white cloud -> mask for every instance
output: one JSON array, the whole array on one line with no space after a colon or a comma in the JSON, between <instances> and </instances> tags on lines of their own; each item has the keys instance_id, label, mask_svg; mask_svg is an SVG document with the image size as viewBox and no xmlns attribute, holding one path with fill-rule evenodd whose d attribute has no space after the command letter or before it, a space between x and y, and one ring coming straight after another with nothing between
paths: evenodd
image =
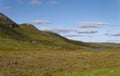
<instances>
[{"instance_id":1,"label":"white cloud","mask_svg":"<svg viewBox=\"0 0 120 76\"><path fill-rule=\"evenodd\" d=\"M69 33L73 31L73 30L66 29L58 28L60 29L56 28L40 28L40 30L53 32L58 33Z\"/></svg>"},{"instance_id":2,"label":"white cloud","mask_svg":"<svg viewBox=\"0 0 120 76\"><path fill-rule=\"evenodd\" d=\"M43 27L45 28L40 28L40 30L47 31L49 31L57 33L67 33L67 35L65 35L70 37L71 35L71 37L74 36L83 36L84 33L85 34L93 34L99 32L95 30L83 30L71 29L57 28L49 28ZM69 35L68 33L78 33L76 34L72 35L74 34L70 35L72 34ZM80 35L81 33L82 35Z\"/></svg>"},{"instance_id":3,"label":"white cloud","mask_svg":"<svg viewBox=\"0 0 120 76\"><path fill-rule=\"evenodd\" d=\"M36 20L28 23L35 25L44 24L51 24L53 23L47 20Z\"/></svg>"},{"instance_id":4,"label":"white cloud","mask_svg":"<svg viewBox=\"0 0 120 76\"><path fill-rule=\"evenodd\" d=\"M80 22L82 23L78 24L78 27L83 28L98 28L104 26L120 26L119 24L112 24L100 22Z\"/></svg>"},{"instance_id":5,"label":"white cloud","mask_svg":"<svg viewBox=\"0 0 120 76\"><path fill-rule=\"evenodd\" d=\"M63 35L66 37L81 37L86 35L81 35L75 34L72 34L68 35Z\"/></svg>"},{"instance_id":6,"label":"white cloud","mask_svg":"<svg viewBox=\"0 0 120 76\"><path fill-rule=\"evenodd\" d=\"M79 34L93 34L99 32L95 30L96 31L92 30L83 30L81 31L75 31Z\"/></svg>"},{"instance_id":7,"label":"white cloud","mask_svg":"<svg viewBox=\"0 0 120 76\"><path fill-rule=\"evenodd\" d=\"M82 28L95 28L100 27L106 25L107 25L107 24L99 22L83 22L78 25L78 26Z\"/></svg>"},{"instance_id":8,"label":"white cloud","mask_svg":"<svg viewBox=\"0 0 120 76\"><path fill-rule=\"evenodd\" d=\"M120 33L107 33L104 35L113 36L120 36Z\"/></svg>"}]
</instances>

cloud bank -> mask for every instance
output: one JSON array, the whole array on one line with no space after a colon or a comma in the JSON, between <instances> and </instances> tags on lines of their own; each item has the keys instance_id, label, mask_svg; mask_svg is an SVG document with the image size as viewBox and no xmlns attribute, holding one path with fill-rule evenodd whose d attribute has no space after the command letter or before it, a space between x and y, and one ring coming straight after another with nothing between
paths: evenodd
<instances>
[{"instance_id":1,"label":"cloud bank","mask_svg":"<svg viewBox=\"0 0 120 76\"><path fill-rule=\"evenodd\" d=\"M36 20L28 23L31 24L36 25L43 24L51 24L53 23L47 20Z\"/></svg>"},{"instance_id":2,"label":"cloud bank","mask_svg":"<svg viewBox=\"0 0 120 76\"><path fill-rule=\"evenodd\" d=\"M97 28L103 26L108 24L97 22L81 22L78 26L81 28Z\"/></svg>"},{"instance_id":3,"label":"cloud bank","mask_svg":"<svg viewBox=\"0 0 120 76\"><path fill-rule=\"evenodd\" d=\"M63 35L66 37L81 37L86 35L82 35L74 34L71 34L67 35Z\"/></svg>"},{"instance_id":4,"label":"cloud bank","mask_svg":"<svg viewBox=\"0 0 120 76\"><path fill-rule=\"evenodd\" d=\"M111 36L120 36L120 33L107 33L104 35Z\"/></svg>"},{"instance_id":5,"label":"cloud bank","mask_svg":"<svg viewBox=\"0 0 120 76\"><path fill-rule=\"evenodd\" d=\"M96 31L92 30L84 30L82 31L77 31L78 34L93 34L99 32L95 30Z\"/></svg>"},{"instance_id":6,"label":"cloud bank","mask_svg":"<svg viewBox=\"0 0 120 76\"><path fill-rule=\"evenodd\" d=\"M60 29L57 28L40 28L40 30L53 32L58 33L69 33L73 31L74 30L65 29L60 28L62 29L58 28Z\"/></svg>"},{"instance_id":7,"label":"cloud bank","mask_svg":"<svg viewBox=\"0 0 120 76\"><path fill-rule=\"evenodd\" d=\"M104 26L120 26L119 24L112 24L99 22L81 22L78 26L78 27L83 28L98 28Z\"/></svg>"}]
</instances>

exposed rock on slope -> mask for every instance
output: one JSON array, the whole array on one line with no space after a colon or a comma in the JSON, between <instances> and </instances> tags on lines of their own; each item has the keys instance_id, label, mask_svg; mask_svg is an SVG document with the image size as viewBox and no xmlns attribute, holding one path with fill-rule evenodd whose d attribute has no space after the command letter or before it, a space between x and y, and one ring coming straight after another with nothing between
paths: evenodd
<instances>
[{"instance_id":1,"label":"exposed rock on slope","mask_svg":"<svg viewBox=\"0 0 120 76\"><path fill-rule=\"evenodd\" d=\"M18 24L13 21L4 15L5 14L0 13L0 25L3 25L8 26L12 28L17 27L19 27Z\"/></svg>"}]
</instances>

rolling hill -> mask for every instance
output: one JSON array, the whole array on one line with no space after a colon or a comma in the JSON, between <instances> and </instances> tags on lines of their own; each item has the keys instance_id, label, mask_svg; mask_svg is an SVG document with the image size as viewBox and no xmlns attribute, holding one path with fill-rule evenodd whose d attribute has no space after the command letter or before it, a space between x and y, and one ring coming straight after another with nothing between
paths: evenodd
<instances>
[{"instance_id":1,"label":"rolling hill","mask_svg":"<svg viewBox=\"0 0 120 76\"><path fill-rule=\"evenodd\" d=\"M5 14L0 13L0 45L1 43L0 48L31 48L29 47L36 48L52 48L57 49L55 48L59 49L57 48L62 49L76 49L80 48L79 49L84 47L88 47L89 46L88 44L83 42L70 40L66 38L59 35L59 34L47 31L42 31L38 29L34 26L30 24L18 24L13 21L9 18L4 15Z\"/></svg>"}]
</instances>

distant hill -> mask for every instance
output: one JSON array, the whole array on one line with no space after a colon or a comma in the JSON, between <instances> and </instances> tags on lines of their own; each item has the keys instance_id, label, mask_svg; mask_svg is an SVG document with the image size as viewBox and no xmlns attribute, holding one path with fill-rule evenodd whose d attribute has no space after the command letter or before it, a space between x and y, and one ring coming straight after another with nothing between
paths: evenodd
<instances>
[{"instance_id":1,"label":"distant hill","mask_svg":"<svg viewBox=\"0 0 120 76\"><path fill-rule=\"evenodd\" d=\"M40 47L38 48L43 47L41 48L46 47L46 48L50 47L54 48L69 49L76 49L80 48L79 49L84 47L88 47L89 46L88 44L83 42L70 40L64 37L63 37L56 33L54 33L47 31L41 31L34 26L30 24L19 24L19 25L1 13L0 14L0 45L1 43L0 48L4 47L5 48L23 48L36 47Z\"/></svg>"}]
</instances>

